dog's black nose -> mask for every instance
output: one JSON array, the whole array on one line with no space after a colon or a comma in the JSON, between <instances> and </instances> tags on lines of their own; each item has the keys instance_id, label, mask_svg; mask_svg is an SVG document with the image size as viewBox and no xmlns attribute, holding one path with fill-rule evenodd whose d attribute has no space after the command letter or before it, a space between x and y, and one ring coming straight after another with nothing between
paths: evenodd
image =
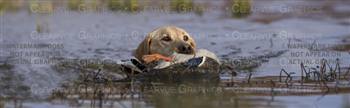
<instances>
[{"instance_id":1,"label":"dog's black nose","mask_svg":"<svg viewBox=\"0 0 350 108\"><path fill-rule=\"evenodd\" d=\"M192 54L193 53L193 49L190 45L184 44L186 45L180 45L178 48L179 52L178 53L188 54Z\"/></svg>"}]
</instances>

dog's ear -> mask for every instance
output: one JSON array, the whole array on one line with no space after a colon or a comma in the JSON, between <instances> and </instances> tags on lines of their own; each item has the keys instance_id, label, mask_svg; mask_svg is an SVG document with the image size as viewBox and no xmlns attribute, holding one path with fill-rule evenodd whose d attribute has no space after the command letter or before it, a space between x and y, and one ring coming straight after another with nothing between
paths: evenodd
<instances>
[{"instance_id":1,"label":"dog's ear","mask_svg":"<svg viewBox=\"0 0 350 108\"><path fill-rule=\"evenodd\" d=\"M149 33L144 40L140 43L138 47L134 53L134 55L139 61L143 62L142 57L145 55L147 55L151 53L150 50L152 37L152 33Z\"/></svg>"}]
</instances>

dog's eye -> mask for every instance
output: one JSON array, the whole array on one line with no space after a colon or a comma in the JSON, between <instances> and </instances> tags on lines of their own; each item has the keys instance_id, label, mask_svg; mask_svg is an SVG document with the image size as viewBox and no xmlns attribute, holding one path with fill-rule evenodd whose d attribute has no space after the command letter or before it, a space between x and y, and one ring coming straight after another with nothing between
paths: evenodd
<instances>
[{"instance_id":1,"label":"dog's eye","mask_svg":"<svg viewBox=\"0 0 350 108\"><path fill-rule=\"evenodd\" d=\"M183 39L185 40L183 41L188 41L188 39L189 39L187 35L184 35Z\"/></svg>"},{"instance_id":2,"label":"dog's eye","mask_svg":"<svg viewBox=\"0 0 350 108\"><path fill-rule=\"evenodd\" d=\"M171 41L172 39L168 36L164 37L160 40L167 41Z\"/></svg>"}]
</instances>

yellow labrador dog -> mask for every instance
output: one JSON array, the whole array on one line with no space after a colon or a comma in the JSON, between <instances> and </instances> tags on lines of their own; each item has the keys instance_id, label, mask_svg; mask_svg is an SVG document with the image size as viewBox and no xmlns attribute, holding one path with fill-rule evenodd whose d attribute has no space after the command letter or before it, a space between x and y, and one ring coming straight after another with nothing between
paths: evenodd
<instances>
[{"instance_id":1,"label":"yellow labrador dog","mask_svg":"<svg viewBox=\"0 0 350 108\"><path fill-rule=\"evenodd\" d=\"M160 59L171 61L169 57L175 53L184 54L194 55L196 47L196 44L192 37L183 29L175 26L165 26L156 29L148 34L144 40L143 40L134 53L134 55L137 59L143 63L148 63L159 60Z\"/></svg>"}]
</instances>

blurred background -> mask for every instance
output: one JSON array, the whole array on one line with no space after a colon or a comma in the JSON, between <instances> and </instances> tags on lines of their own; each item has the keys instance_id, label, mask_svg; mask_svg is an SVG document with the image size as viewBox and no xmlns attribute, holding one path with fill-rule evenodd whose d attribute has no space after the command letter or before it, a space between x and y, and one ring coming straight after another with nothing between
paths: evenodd
<instances>
[{"instance_id":1,"label":"blurred background","mask_svg":"<svg viewBox=\"0 0 350 108\"><path fill-rule=\"evenodd\" d=\"M350 66L350 0L344 0L0 0L0 108L22 107L26 108L49 107L86 107L68 103L62 103L58 104L47 99L55 88L60 87L63 82L75 78L73 74L59 72L52 67L58 62L55 58L80 59L90 59L86 62L100 63L104 61L111 61L117 63L121 63L133 57L132 52L148 33L158 27L168 25L173 25L183 28L189 32L196 41L199 48L207 49L217 54L223 62L234 65L237 69L239 77L246 77L249 73L256 77L261 77L278 75L281 69L296 72L295 76L300 74L300 62L310 67L318 67L323 58L334 64L339 58L341 67L345 70ZM282 96L271 99L267 96L256 96L242 97L229 93L230 94L189 96L181 97L176 94L172 96L153 96L157 98L134 100L124 99L113 102L120 102L115 107L164 107L168 106L181 107L293 107L324 107L345 108L349 107L349 97L348 93L326 96L320 100L321 95L300 97L296 96ZM13 97L28 99L20 102L12 101Z\"/></svg>"}]
</instances>

